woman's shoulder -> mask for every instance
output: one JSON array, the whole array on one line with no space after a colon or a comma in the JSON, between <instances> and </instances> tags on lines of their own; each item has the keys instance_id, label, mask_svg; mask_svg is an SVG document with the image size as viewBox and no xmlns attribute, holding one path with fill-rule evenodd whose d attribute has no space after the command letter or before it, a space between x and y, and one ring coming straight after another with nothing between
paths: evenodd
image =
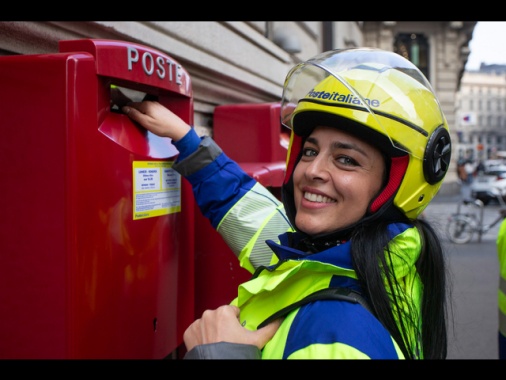
<instances>
[{"instance_id":1,"label":"woman's shoulder","mask_svg":"<svg viewBox=\"0 0 506 380\"><path fill-rule=\"evenodd\" d=\"M320 300L304 306L298 311L290 326L290 338L295 340L294 346L305 347L327 347L322 350L329 350L334 353L329 355L359 355L370 358L382 359L391 358L398 358L398 352L391 336L378 319L361 305L352 302L341 300Z\"/></svg>"},{"instance_id":2,"label":"woman's shoulder","mask_svg":"<svg viewBox=\"0 0 506 380\"><path fill-rule=\"evenodd\" d=\"M347 334L349 329L359 325L366 329L380 329L386 331L376 317L364 307L358 303L344 300L334 299L324 300L319 300L303 306L299 311L293 322L294 327L298 325L304 328L319 330L325 330L326 333L333 331L337 334Z\"/></svg>"}]
</instances>

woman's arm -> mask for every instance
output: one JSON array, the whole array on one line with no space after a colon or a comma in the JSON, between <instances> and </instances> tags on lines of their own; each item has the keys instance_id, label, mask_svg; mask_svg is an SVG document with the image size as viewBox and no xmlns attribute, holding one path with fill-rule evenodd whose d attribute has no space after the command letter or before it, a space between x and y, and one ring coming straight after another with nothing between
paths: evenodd
<instances>
[{"instance_id":1,"label":"woman's arm","mask_svg":"<svg viewBox=\"0 0 506 380\"><path fill-rule=\"evenodd\" d=\"M128 116L153 133L165 137L169 137L180 153L172 168L182 175L192 186L195 199L202 213L224 239L240 261L243 267L252 273L258 266L271 264L272 251L265 243L266 239L276 240L279 234L286 232L290 227L280 201L263 186L242 170L240 166L223 153L220 147L209 137L200 138L190 126L164 106L154 101L144 101L130 104L122 109Z\"/></svg>"}]
</instances>

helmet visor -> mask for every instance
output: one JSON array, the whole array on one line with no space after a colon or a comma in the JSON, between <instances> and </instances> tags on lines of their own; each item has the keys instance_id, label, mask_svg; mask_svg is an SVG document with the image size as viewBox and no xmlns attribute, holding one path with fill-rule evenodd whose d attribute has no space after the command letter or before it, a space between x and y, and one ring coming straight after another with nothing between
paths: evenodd
<instances>
[{"instance_id":1,"label":"helmet visor","mask_svg":"<svg viewBox=\"0 0 506 380\"><path fill-rule=\"evenodd\" d=\"M328 112L359 122L387 137L393 147L419 158L423 158L428 136L433 130L444 123L444 117L437 99L427 79L415 65L398 54L377 49L354 49L336 50L323 53L294 67L288 74L285 80L281 102L281 123L298 134L297 128L293 125L294 115L305 110Z\"/></svg>"}]
</instances>

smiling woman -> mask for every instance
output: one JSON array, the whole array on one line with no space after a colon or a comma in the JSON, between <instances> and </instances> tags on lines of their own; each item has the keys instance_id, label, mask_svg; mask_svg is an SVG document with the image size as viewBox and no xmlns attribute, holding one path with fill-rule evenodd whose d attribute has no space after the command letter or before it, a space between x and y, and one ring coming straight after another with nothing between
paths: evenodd
<instances>
[{"instance_id":1,"label":"smiling woman","mask_svg":"<svg viewBox=\"0 0 506 380\"><path fill-rule=\"evenodd\" d=\"M380 150L352 135L338 130L332 127L316 127L311 135L305 140L302 150L301 158L295 169L293 176L294 184L294 198L296 210L295 223L300 230L308 234L315 235L332 232L357 222L366 215L370 201L379 192L386 182L386 165L385 160ZM355 205L352 209L348 208L351 203ZM341 218L334 217L340 214Z\"/></svg>"},{"instance_id":2,"label":"smiling woman","mask_svg":"<svg viewBox=\"0 0 506 380\"><path fill-rule=\"evenodd\" d=\"M397 54L377 49L356 48L324 52L294 67L286 76L281 103L281 121L290 131L286 172L281 191L283 203L230 159L210 137L199 137L192 128L155 100L138 102L123 108L126 114L152 132L169 137L180 153L172 168L189 180L200 209L235 253L241 265L252 273L253 277L239 286L237 296L230 304L206 311L188 327L184 334L187 359L259 359L445 359L447 354L446 265L441 241L428 221L418 218L440 187L450 164L451 146L448 124L430 84L413 63ZM344 289L365 298L368 307L350 297L322 299L314 296Z\"/></svg>"}]
</instances>

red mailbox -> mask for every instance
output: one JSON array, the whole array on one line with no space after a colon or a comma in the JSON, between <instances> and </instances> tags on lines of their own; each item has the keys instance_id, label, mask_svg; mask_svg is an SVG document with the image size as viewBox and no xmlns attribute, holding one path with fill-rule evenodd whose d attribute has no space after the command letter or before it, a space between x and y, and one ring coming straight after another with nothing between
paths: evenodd
<instances>
[{"instance_id":1,"label":"red mailbox","mask_svg":"<svg viewBox=\"0 0 506 380\"><path fill-rule=\"evenodd\" d=\"M190 77L183 67L166 54L141 45L118 41L85 39L59 42L59 53L0 57L0 117L2 128L0 147L2 181L0 201L3 217L0 235L0 358L42 358L46 359L83 358L143 359L172 357L182 342L182 333L193 319L194 249L194 202L191 188L171 167L178 152L169 141L151 134L111 107L111 84L154 97L189 123L193 123L193 101Z\"/></svg>"},{"instance_id":2,"label":"red mailbox","mask_svg":"<svg viewBox=\"0 0 506 380\"><path fill-rule=\"evenodd\" d=\"M281 188L285 174L287 149L290 135L289 130L280 124L280 102L276 103L262 103L223 105L215 108L213 128L214 138L227 155L236 161L244 170L272 192L276 196L281 200ZM237 294L237 286L251 277L251 274L239 266L237 259L221 237L196 208L195 221L196 225L195 260L195 307L197 318L207 309L213 309L223 304L229 303Z\"/></svg>"}]
</instances>

